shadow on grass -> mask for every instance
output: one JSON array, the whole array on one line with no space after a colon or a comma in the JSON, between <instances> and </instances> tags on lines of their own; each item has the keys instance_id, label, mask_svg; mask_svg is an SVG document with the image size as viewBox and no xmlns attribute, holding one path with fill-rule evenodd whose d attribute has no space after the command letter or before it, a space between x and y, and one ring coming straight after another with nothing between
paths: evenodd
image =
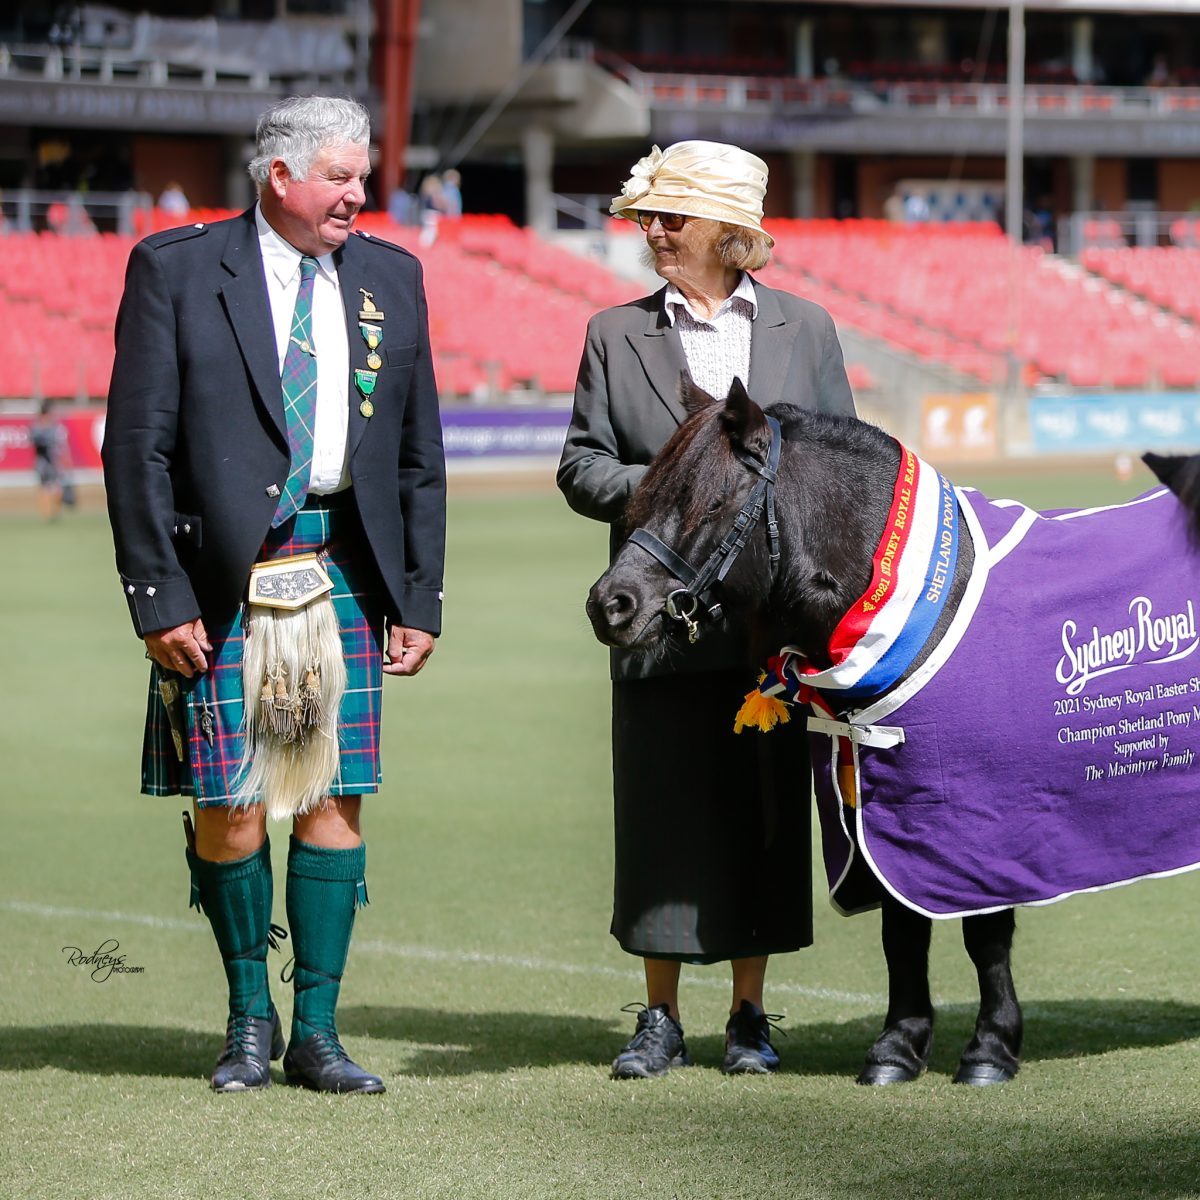
<instances>
[{"instance_id":1,"label":"shadow on grass","mask_svg":"<svg viewBox=\"0 0 1200 1200\"><path fill-rule=\"evenodd\" d=\"M48 1067L94 1075L114 1074L207 1079L222 1045L223 1031L200 1033L180 1028L98 1024L13 1027L0 1029L0 1070L33 1070Z\"/></svg>"},{"instance_id":2,"label":"shadow on grass","mask_svg":"<svg viewBox=\"0 0 1200 1200\"><path fill-rule=\"evenodd\" d=\"M625 1036L616 1022L578 1015L554 1015L532 1012L461 1012L413 1007L369 1006L343 1006L338 1013L338 1029L343 1035L395 1039L416 1046L403 1072L412 1075L457 1075L481 1072L501 1072L517 1067L548 1067L572 1064L608 1064L620 1048Z\"/></svg>"},{"instance_id":3,"label":"shadow on grass","mask_svg":"<svg viewBox=\"0 0 1200 1200\"><path fill-rule=\"evenodd\" d=\"M608 1065L633 1029L617 1020L523 1012L464 1013L413 1007L346 1007L339 1012L338 1025L343 1034L400 1040L416 1046L405 1073L416 1075L455 1075L570 1064ZM1026 1007L1025 1061L1087 1057L1124 1049L1172 1046L1200 1037L1200 1006L1153 1000L1096 1000L1032 1001ZM882 1025L882 1014L840 1022L816 1022L786 1026L773 1040L780 1051L785 1072L808 1075L855 1075ZM939 1010L931 1070L951 1074L973 1032L975 1008L956 1004ZM686 1041L694 1063L718 1066L724 1053L723 1034L689 1034Z\"/></svg>"}]
</instances>

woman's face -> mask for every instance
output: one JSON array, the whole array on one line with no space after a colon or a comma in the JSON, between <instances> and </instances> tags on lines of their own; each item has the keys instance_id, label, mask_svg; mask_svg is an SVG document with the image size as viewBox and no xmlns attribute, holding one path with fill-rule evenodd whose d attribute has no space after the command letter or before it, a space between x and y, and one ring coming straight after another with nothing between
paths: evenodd
<instances>
[{"instance_id":1,"label":"woman's face","mask_svg":"<svg viewBox=\"0 0 1200 1200\"><path fill-rule=\"evenodd\" d=\"M661 278L673 282L701 277L709 274L715 269L723 269L715 250L720 234L720 222L690 216L677 232L667 232L658 219L654 220L646 231L647 262Z\"/></svg>"}]
</instances>

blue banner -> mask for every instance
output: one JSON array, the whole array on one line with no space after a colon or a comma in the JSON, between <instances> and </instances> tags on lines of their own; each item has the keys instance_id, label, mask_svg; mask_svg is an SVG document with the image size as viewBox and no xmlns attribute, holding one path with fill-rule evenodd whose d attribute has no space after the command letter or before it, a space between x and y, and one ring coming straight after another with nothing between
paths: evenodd
<instances>
[{"instance_id":1,"label":"blue banner","mask_svg":"<svg viewBox=\"0 0 1200 1200\"><path fill-rule=\"evenodd\" d=\"M1150 448L1181 450L1200 448L1200 393L1110 393L1106 394L1058 396L1032 396L1029 403L1029 421L1033 448L1037 453L1056 454L1089 453L1100 451L1137 451Z\"/></svg>"}]
</instances>

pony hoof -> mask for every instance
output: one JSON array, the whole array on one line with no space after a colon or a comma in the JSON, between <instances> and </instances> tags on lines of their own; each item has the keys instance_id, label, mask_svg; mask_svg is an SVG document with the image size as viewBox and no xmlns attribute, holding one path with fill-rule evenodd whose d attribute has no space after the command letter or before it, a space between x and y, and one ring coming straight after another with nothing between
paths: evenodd
<instances>
[{"instance_id":1,"label":"pony hoof","mask_svg":"<svg viewBox=\"0 0 1200 1200\"><path fill-rule=\"evenodd\" d=\"M977 1063L979 1064L961 1064L953 1077L953 1083L977 1087L985 1087L1008 1082L1015 1078L1016 1071L991 1064Z\"/></svg>"},{"instance_id":2,"label":"pony hoof","mask_svg":"<svg viewBox=\"0 0 1200 1200\"><path fill-rule=\"evenodd\" d=\"M857 1084L868 1086L887 1086L915 1081L921 1075L921 1070L890 1063L867 1063L856 1079Z\"/></svg>"}]
</instances>

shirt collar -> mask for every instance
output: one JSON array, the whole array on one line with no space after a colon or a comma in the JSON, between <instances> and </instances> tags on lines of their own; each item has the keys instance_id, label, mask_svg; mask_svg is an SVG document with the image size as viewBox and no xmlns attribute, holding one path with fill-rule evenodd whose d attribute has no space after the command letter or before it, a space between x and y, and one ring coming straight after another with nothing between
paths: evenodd
<instances>
[{"instance_id":1,"label":"shirt collar","mask_svg":"<svg viewBox=\"0 0 1200 1200\"><path fill-rule=\"evenodd\" d=\"M741 272L738 284L729 297L721 304L715 316L720 317L732 308L734 301L740 300L749 306L751 321L757 317L758 303L753 281L748 273ZM694 308L680 290L672 283L668 283L664 297L664 306L668 322L674 326L677 306L683 306L696 321L711 323L714 318L704 317Z\"/></svg>"},{"instance_id":2,"label":"shirt collar","mask_svg":"<svg viewBox=\"0 0 1200 1200\"><path fill-rule=\"evenodd\" d=\"M298 277L302 254L279 234L269 223L262 212L261 205L256 205L255 217L264 267L273 273L280 284L286 286ZM332 251L316 258L320 272L336 284L337 276Z\"/></svg>"}]
</instances>

